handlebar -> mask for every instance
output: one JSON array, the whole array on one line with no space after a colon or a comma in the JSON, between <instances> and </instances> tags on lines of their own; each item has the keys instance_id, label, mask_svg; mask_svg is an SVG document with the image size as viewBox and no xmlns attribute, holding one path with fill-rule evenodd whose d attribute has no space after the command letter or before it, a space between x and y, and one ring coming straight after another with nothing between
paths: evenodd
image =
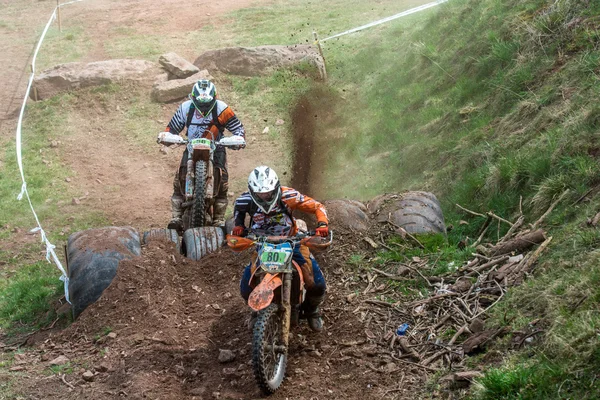
<instances>
[{"instance_id":1,"label":"handlebar","mask_svg":"<svg viewBox=\"0 0 600 400\"><path fill-rule=\"evenodd\" d=\"M169 132L159 132L157 139L157 143L162 144L166 144L187 145L191 141L178 135L173 134ZM220 145L226 147L233 147L242 148L246 146L245 140L243 137L234 135L235 136L225 137L218 141L211 141L211 147L214 143L215 146Z\"/></svg>"}]
</instances>

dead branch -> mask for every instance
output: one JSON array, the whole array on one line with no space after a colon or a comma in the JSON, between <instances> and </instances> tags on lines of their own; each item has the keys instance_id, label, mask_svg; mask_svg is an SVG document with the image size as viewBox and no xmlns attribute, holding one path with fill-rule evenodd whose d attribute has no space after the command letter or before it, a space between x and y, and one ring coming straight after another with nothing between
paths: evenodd
<instances>
[{"instance_id":1,"label":"dead branch","mask_svg":"<svg viewBox=\"0 0 600 400\"><path fill-rule=\"evenodd\" d=\"M591 227L596 227L600 221L600 212L598 212L592 219L588 219L588 225L593 226Z\"/></svg>"},{"instance_id":2,"label":"dead branch","mask_svg":"<svg viewBox=\"0 0 600 400\"><path fill-rule=\"evenodd\" d=\"M430 363L434 361L438 358L448 353L450 351L446 349L444 349L434 354L421 362L422 365L426 366L430 364Z\"/></svg>"},{"instance_id":3,"label":"dead branch","mask_svg":"<svg viewBox=\"0 0 600 400\"><path fill-rule=\"evenodd\" d=\"M482 214L469 210L456 203L455 205L462 210L472 215L481 217L485 218L486 216Z\"/></svg>"},{"instance_id":4,"label":"dead branch","mask_svg":"<svg viewBox=\"0 0 600 400\"><path fill-rule=\"evenodd\" d=\"M525 218L523 215L520 215L517 220L511 227L505 235L500 239L498 243L501 243L511 238L514 233L523 225Z\"/></svg>"},{"instance_id":5,"label":"dead branch","mask_svg":"<svg viewBox=\"0 0 600 400\"><path fill-rule=\"evenodd\" d=\"M448 297L456 296L460 295L457 293L452 292L448 293L444 293L440 295L438 295L425 299L416 301L406 304L406 307L414 307L418 305L425 304L437 300Z\"/></svg>"},{"instance_id":6,"label":"dead branch","mask_svg":"<svg viewBox=\"0 0 600 400\"><path fill-rule=\"evenodd\" d=\"M551 212L570 191L569 189L568 189L563 192L555 202L553 202L546 212L532 225L532 230L536 230L537 228Z\"/></svg>"},{"instance_id":7,"label":"dead branch","mask_svg":"<svg viewBox=\"0 0 600 400\"><path fill-rule=\"evenodd\" d=\"M397 357L392 354L391 358L399 362L418 367L434 372L439 372L439 369L431 367L417 363L405 360Z\"/></svg>"},{"instance_id":8,"label":"dead branch","mask_svg":"<svg viewBox=\"0 0 600 400\"><path fill-rule=\"evenodd\" d=\"M402 277L391 274L381 270L375 268L371 268L373 271L391 280L398 281L405 281L408 279Z\"/></svg>"},{"instance_id":9,"label":"dead branch","mask_svg":"<svg viewBox=\"0 0 600 400\"><path fill-rule=\"evenodd\" d=\"M515 224L497 215L490 211L486 214L490 217L494 218L499 221L507 224L511 226L511 228Z\"/></svg>"},{"instance_id":10,"label":"dead branch","mask_svg":"<svg viewBox=\"0 0 600 400\"><path fill-rule=\"evenodd\" d=\"M480 230L480 233L478 238L474 243L469 246L475 248L481 243L481 242L489 227L492 219L488 214L488 217Z\"/></svg>"},{"instance_id":11,"label":"dead branch","mask_svg":"<svg viewBox=\"0 0 600 400\"><path fill-rule=\"evenodd\" d=\"M465 275L467 276L471 276L475 274L475 273L479 273L488 269L498 264L500 264L508 260L510 256L504 256L491 261L490 261L476 268L472 269L472 271Z\"/></svg>"},{"instance_id":12,"label":"dead branch","mask_svg":"<svg viewBox=\"0 0 600 400\"><path fill-rule=\"evenodd\" d=\"M498 303L503 297L505 293L502 289L500 285L494 279L494 281L501 291L501 295L488 307L475 315L471 318L471 321L487 312L490 309Z\"/></svg>"},{"instance_id":13,"label":"dead branch","mask_svg":"<svg viewBox=\"0 0 600 400\"><path fill-rule=\"evenodd\" d=\"M540 256L542 252L546 249L550 242L552 241L553 237L551 236L542 243L530 257L526 260L521 268L522 271L526 272L530 270L533 265L537 260Z\"/></svg>"},{"instance_id":14,"label":"dead branch","mask_svg":"<svg viewBox=\"0 0 600 400\"><path fill-rule=\"evenodd\" d=\"M458 337L466 331L468 331L468 325L463 325L455 334L448 343L448 345L452 345L458 338Z\"/></svg>"},{"instance_id":15,"label":"dead branch","mask_svg":"<svg viewBox=\"0 0 600 400\"><path fill-rule=\"evenodd\" d=\"M59 375L61 380L61 381L71 389L75 389L75 387L70 383L66 381L64 373Z\"/></svg>"},{"instance_id":16,"label":"dead branch","mask_svg":"<svg viewBox=\"0 0 600 400\"><path fill-rule=\"evenodd\" d=\"M545 234L543 230L539 229L516 237L503 243L498 244L490 249L489 252L492 256L495 256L510 253L514 251L518 252L522 252L536 244L541 243L546 239Z\"/></svg>"},{"instance_id":17,"label":"dead branch","mask_svg":"<svg viewBox=\"0 0 600 400\"><path fill-rule=\"evenodd\" d=\"M420 362L421 358L421 357L414 349L409 346L408 341L406 337L402 336L403 337L400 337L398 341L400 345L400 346L405 353L414 359Z\"/></svg>"}]
</instances>

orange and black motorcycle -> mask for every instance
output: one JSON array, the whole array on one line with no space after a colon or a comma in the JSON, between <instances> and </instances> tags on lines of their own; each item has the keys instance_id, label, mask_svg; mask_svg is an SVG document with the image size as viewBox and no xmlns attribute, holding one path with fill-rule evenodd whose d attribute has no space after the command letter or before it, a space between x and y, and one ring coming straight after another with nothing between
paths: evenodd
<instances>
[{"instance_id":1,"label":"orange and black motorcycle","mask_svg":"<svg viewBox=\"0 0 600 400\"><path fill-rule=\"evenodd\" d=\"M251 234L245 237L227 235L227 245L235 251L243 251L255 245L256 250L250 282L257 282L248 300L248 305L258 314L253 327L252 349L252 360L255 377L262 391L266 394L274 393L280 386L285 376L289 344L289 334L291 325L297 325L299 316L298 311L304 297L304 284L300 267L291 257L296 246L304 245L312 249L326 249L332 242L332 232L328 238L317 236L312 233L299 233L294 236L264 236Z\"/></svg>"}]
</instances>

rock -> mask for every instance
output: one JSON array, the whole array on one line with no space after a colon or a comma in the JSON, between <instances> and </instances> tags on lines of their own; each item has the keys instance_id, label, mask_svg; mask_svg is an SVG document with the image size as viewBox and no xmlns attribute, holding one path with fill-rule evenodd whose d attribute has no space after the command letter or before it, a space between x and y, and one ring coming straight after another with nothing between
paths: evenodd
<instances>
[{"instance_id":1,"label":"rock","mask_svg":"<svg viewBox=\"0 0 600 400\"><path fill-rule=\"evenodd\" d=\"M190 390L189 394L193 396L202 396L206 392L206 388L202 386L201 387L197 387Z\"/></svg>"},{"instance_id":2,"label":"rock","mask_svg":"<svg viewBox=\"0 0 600 400\"><path fill-rule=\"evenodd\" d=\"M194 65L180 56L173 52L172 52L161 55L159 58L159 63L170 73L177 79L184 79L189 77L199 72L199 69Z\"/></svg>"},{"instance_id":3,"label":"rock","mask_svg":"<svg viewBox=\"0 0 600 400\"><path fill-rule=\"evenodd\" d=\"M82 63L78 62L61 64L44 71L34 79L33 86L36 90L31 92L31 96L35 101L35 92L37 92L37 99L41 100L49 98L58 94L83 88L127 81L147 85L161 72L158 64L143 60L116 59L89 63Z\"/></svg>"},{"instance_id":4,"label":"rock","mask_svg":"<svg viewBox=\"0 0 600 400\"><path fill-rule=\"evenodd\" d=\"M53 148L57 148L59 146L59 142L57 141L51 141L50 147L51 146Z\"/></svg>"},{"instance_id":5,"label":"rock","mask_svg":"<svg viewBox=\"0 0 600 400\"><path fill-rule=\"evenodd\" d=\"M264 134L270 133L269 132L269 128L268 126L264 128L262 132Z\"/></svg>"},{"instance_id":6,"label":"rock","mask_svg":"<svg viewBox=\"0 0 600 400\"><path fill-rule=\"evenodd\" d=\"M103 373L108 371L109 369L108 365L105 363L100 363L100 364L94 367L94 369L98 372Z\"/></svg>"},{"instance_id":7,"label":"rock","mask_svg":"<svg viewBox=\"0 0 600 400\"><path fill-rule=\"evenodd\" d=\"M155 84L152 89L152 99L157 102L165 103L185 98L191 91L193 86L198 80L205 79L213 79L213 77L209 74L207 70L203 70L198 73L185 79L177 79Z\"/></svg>"},{"instance_id":8,"label":"rock","mask_svg":"<svg viewBox=\"0 0 600 400\"><path fill-rule=\"evenodd\" d=\"M66 183L71 182L71 178L67 178L69 177L65 178L65 182L68 182Z\"/></svg>"},{"instance_id":9,"label":"rock","mask_svg":"<svg viewBox=\"0 0 600 400\"><path fill-rule=\"evenodd\" d=\"M223 368L223 373L225 376L229 376L234 375L236 374L237 370L236 368Z\"/></svg>"},{"instance_id":10,"label":"rock","mask_svg":"<svg viewBox=\"0 0 600 400\"><path fill-rule=\"evenodd\" d=\"M219 350L219 354L218 361L221 363L227 363L232 361L235 360L235 354L230 350L225 349L221 349Z\"/></svg>"},{"instance_id":11,"label":"rock","mask_svg":"<svg viewBox=\"0 0 600 400\"><path fill-rule=\"evenodd\" d=\"M117 337L117 333L113 332L109 332L107 336L112 339L115 339Z\"/></svg>"},{"instance_id":12,"label":"rock","mask_svg":"<svg viewBox=\"0 0 600 400\"><path fill-rule=\"evenodd\" d=\"M79 205L81 202L79 198L72 198L72 204L75 205Z\"/></svg>"},{"instance_id":13,"label":"rock","mask_svg":"<svg viewBox=\"0 0 600 400\"><path fill-rule=\"evenodd\" d=\"M319 72L322 80L325 76L324 60L313 46L309 45L294 45L290 46L272 45L270 46L248 47L233 47L207 51L199 56L194 62L197 67L235 75L250 76L267 75L274 69L296 65L307 62L315 67Z\"/></svg>"},{"instance_id":14,"label":"rock","mask_svg":"<svg viewBox=\"0 0 600 400\"><path fill-rule=\"evenodd\" d=\"M276 126L279 126L284 124L285 123L284 120L280 119L277 119L275 123Z\"/></svg>"},{"instance_id":15,"label":"rock","mask_svg":"<svg viewBox=\"0 0 600 400\"><path fill-rule=\"evenodd\" d=\"M95 377L94 373L90 372L92 371L86 370L82 375L82 377L85 381L90 382L94 381Z\"/></svg>"},{"instance_id":16,"label":"rock","mask_svg":"<svg viewBox=\"0 0 600 400\"><path fill-rule=\"evenodd\" d=\"M52 366L57 366L64 365L70 362L70 361L66 356L62 355L59 356L49 362L49 365Z\"/></svg>"}]
</instances>

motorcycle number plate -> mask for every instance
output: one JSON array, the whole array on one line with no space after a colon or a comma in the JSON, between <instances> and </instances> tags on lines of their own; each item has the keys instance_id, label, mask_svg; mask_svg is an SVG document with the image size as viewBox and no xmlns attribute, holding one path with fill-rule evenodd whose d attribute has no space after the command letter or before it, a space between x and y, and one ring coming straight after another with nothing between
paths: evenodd
<instances>
[{"instance_id":1,"label":"motorcycle number plate","mask_svg":"<svg viewBox=\"0 0 600 400\"><path fill-rule=\"evenodd\" d=\"M210 139L202 138L198 138L196 139L192 139L191 141L191 145L194 146L201 145L206 146L210 146L211 142L211 140Z\"/></svg>"},{"instance_id":2,"label":"motorcycle number plate","mask_svg":"<svg viewBox=\"0 0 600 400\"><path fill-rule=\"evenodd\" d=\"M285 266L292 254L292 247L288 244L277 245L279 246L265 245L261 253L260 258L262 264L269 271L273 271L278 270Z\"/></svg>"}]
</instances>

